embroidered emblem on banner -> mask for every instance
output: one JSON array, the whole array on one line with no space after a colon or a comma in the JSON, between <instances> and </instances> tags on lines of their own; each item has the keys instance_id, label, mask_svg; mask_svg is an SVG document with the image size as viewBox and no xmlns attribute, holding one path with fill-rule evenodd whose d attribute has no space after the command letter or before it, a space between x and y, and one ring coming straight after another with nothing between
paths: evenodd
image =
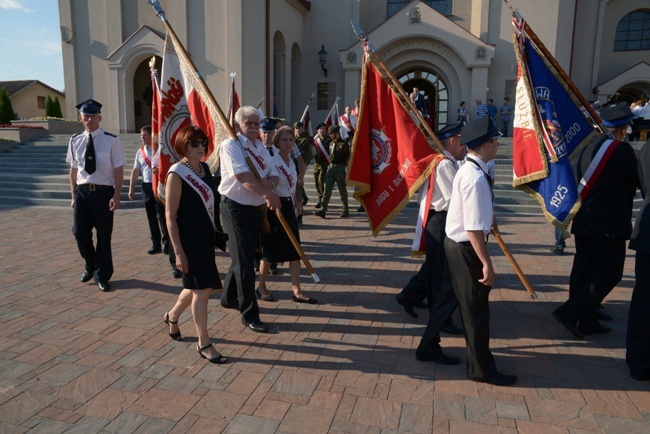
<instances>
[{"instance_id":1,"label":"embroidered emblem on banner","mask_svg":"<svg viewBox=\"0 0 650 434\"><path fill-rule=\"evenodd\" d=\"M392 155L392 150L391 139L387 136L383 130L371 129L370 137L371 143L372 167L373 173L380 174L389 166Z\"/></svg>"},{"instance_id":2,"label":"embroidered emblem on banner","mask_svg":"<svg viewBox=\"0 0 650 434\"><path fill-rule=\"evenodd\" d=\"M567 152L567 147L564 139L564 135L562 131L562 127L558 119L558 115L555 107L555 103L553 99L551 99L551 92L549 88L541 86L534 88L534 91L538 107L539 113L542 119L542 124L551 143L558 159L565 155Z\"/></svg>"}]
</instances>

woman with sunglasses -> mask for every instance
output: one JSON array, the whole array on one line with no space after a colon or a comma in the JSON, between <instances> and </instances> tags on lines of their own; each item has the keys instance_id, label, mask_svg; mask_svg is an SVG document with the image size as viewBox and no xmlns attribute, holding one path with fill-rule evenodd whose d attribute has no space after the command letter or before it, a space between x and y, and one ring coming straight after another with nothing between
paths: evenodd
<instances>
[{"instance_id":1,"label":"woman with sunglasses","mask_svg":"<svg viewBox=\"0 0 650 434\"><path fill-rule=\"evenodd\" d=\"M176 255L176 266L182 273L183 288L174 307L164 315L164 322L170 326L169 333L173 340L182 340L178 324L179 318L185 309L190 305L198 338L197 351L200 357L217 364L225 363L226 359L213 346L208 333L207 321L208 301L212 289L221 289L222 287L215 261L214 251L215 245L215 187L208 165L200 160L205 159L208 140L206 134L197 126L185 126L178 131L174 145L174 150L182 159L170 168L167 176L166 189L166 219L172 245Z\"/></svg>"}]
</instances>

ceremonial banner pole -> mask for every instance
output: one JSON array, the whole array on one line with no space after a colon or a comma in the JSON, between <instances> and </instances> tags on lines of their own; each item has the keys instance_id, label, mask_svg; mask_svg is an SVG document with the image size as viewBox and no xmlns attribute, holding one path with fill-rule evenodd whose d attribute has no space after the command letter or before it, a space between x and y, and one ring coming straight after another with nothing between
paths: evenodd
<instances>
[{"instance_id":1,"label":"ceremonial banner pole","mask_svg":"<svg viewBox=\"0 0 650 434\"><path fill-rule=\"evenodd\" d=\"M308 100L308 101L302 115L300 119L300 122L304 122L306 116L308 111L311 103L315 96L315 92L313 92Z\"/></svg>"},{"instance_id":2,"label":"ceremonial banner pole","mask_svg":"<svg viewBox=\"0 0 650 434\"><path fill-rule=\"evenodd\" d=\"M382 75L384 79L400 103L410 115L414 122L424 134L431 147L438 153L443 153L444 148L425 120L422 115L407 95L399 82L377 54L374 48L361 28L351 21L352 28L366 50L368 58Z\"/></svg>"},{"instance_id":3,"label":"ceremonial banner pole","mask_svg":"<svg viewBox=\"0 0 650 434\"><path fill-rule=\"evenodd\" d=\"M531 299L536 299L537 297L528 280L505 244L499 233L492 230L491 233L506 257L512 266L517 275L524 286L529 295Z\"/></svg>"},{"instance_id":4,"label":"ceremonial banner pole","mask_svg":"<svg viewBox=\"0 0 650 434\"><path fill-rule=\"evenodd\" d=\"M220 120L232 139L243 149L243 145L239 141L232 127L227 120L219 105L208 88L202 76L194 64L170 25L158 0L146 0L153 8L156 14L163 22L167 31L170 35L176 46L179 50L179 53L192 69L204 91L216 109ZM291 241L294 247L299 254L309 272L317 284L320 280L297 240L280 211L276 208L275 212L284 229ZM249 156L244 152L248 166L257 179L260 180L260 175Z\"/></svg>"},{"instance_id":5,"label":"ceremonial banner pole","mask_svg":"<svg viewBox=\"0 0 650 434\"><path fill-rule=\"evenodd\" d=\"M607 134L607 130L603 127L602 122L599 116L575 85L554 57L548 50L529 25L524 21L524 31L531 41L542 57L553 69L557 73L557 78L562 81L580 103L594 121L597 127L602 134ZM508 0L503 0L511 11L513 16L517 21L521 21L523 17L518 11L511 6Z\"/></svg>"}]
</instances>

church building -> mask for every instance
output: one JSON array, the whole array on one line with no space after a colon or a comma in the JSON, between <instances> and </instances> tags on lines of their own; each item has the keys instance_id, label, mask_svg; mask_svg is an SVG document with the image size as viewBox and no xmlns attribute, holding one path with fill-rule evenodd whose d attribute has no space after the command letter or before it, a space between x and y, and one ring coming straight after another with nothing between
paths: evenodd
<instances>
[{"instance_id":1,"label":"church building","mask_svg":"<svg viewBox=\"0 0 650 434\"><path fill-rule=\"evenodd\" d=\"M236 72L236 88L242 105L259 105L267 115L276 115L291 122L299 119L311 94L316 93L310 109L312 122L322 122L337 96L341 98L341 112L360 96L363 49L350 23L354 22L367 34L369 41L408 93L416 86L428 100L434 128L456 120L456 111L463 100L472 114L477 100L493 99L498 107L506 96L513 102L517 68L513 47L512 12L504 0L310 0L160 0L160 4L170 25L178 36L224 112L227 107L231 85L230 72ZM113 132L134 132L150 121L151 85L148 61L157 55L157 67L160 71L166 28L146 0L59 0L67 113L75 113L74 105L90 97L103 103L102 127ZM509 0L509 5L517 9L587 100L609 101L612 97L632 101L650 96L650 6L647 0Z\"/></svg>"}]
</instances>

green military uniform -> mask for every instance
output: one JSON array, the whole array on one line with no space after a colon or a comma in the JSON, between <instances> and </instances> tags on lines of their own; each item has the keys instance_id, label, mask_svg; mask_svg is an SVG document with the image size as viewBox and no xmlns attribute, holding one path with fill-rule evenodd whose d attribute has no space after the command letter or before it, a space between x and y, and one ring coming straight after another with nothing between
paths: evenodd
<instances>
[{"instance_id":1,"label":"green military uniform","mask_svg":"<svg viewBox=\"0 0 650 434\"><path fill-rule=\"evenodd\" d=\"M316 207L317 209L321 206L324 193L325 189L325 180L326 174L328 170L328 165L326 161L322 158L319 152L316 152L314 159L314 176L315 184L318 196L318 201ZM330 137L327 136L323 138L322 137L321 142L324 148L327 150L331 141Z\"/></svg>"},{"instance_id":2,"label":"green military uniform","mask_svg":"<svg viewBox=\"0 0 650 434\"><path fill-rule=\"evenodd\" d=\"M339 137L335 140L331 140L328 144L330 163L325 178L325 188L321 208L322 209L315 214L324 218L331 196L334 184L336 182L343 204L343 208L341 213L341 217L346 217L349 215L348 202L348 195L346 185L346 169L348 161L350 157L350 148L348 142L343 140ZM329 134L338 133L340 126L331 126L329 130Z\"/></svg>"}]
</instances>

